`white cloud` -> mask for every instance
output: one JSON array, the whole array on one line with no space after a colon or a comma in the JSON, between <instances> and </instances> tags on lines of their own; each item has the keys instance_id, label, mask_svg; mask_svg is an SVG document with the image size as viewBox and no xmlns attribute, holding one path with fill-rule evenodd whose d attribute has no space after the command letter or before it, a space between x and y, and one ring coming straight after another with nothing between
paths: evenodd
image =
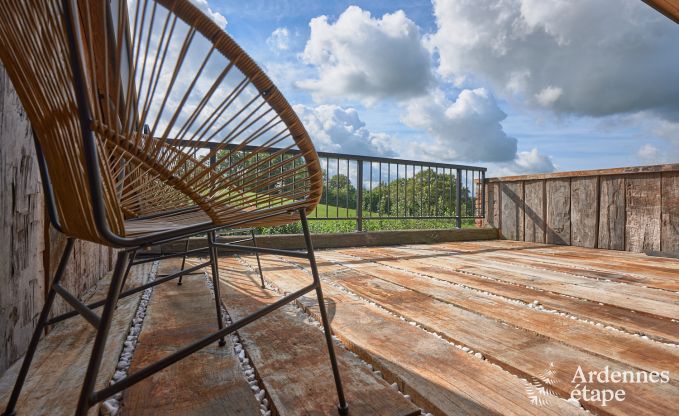
<instances>
[{"instance_id":1,"label":"white cloud","mask_svg":"<svg viewBox=\"0 0 679 416\"><path fill-rule=\"evenodd\" d=\"M494 176L508 176L523 175L537 173L547 173L555 171L556 167L553 162L550 156L541 154L537 148L534 148L529 151L521 151L516 154L516 158L510 162L500 163L489 167L489 175Z\"/></svg>"},{"instance_id":2,"label":"white cloud","mask_svg":"<svg viewBox=\"0 0 679 416\"><path fill-rule=\"evenodd\" d=\"M428 40L428 44L440 55L439 73L461 86L466 82L487 85L501 96L549 107L557 112L597 116L651 110L676 121L679 117L679 31L673 23L638 0L601 1L579 0L434 0L434 8L438 29Z\"/></svg>"},{"instance_id":3,"label":"white cloud","mask_svg":"<svg viewBox=\"0 0 679 416\"><path fill-rule=\"evenodd\" d=\"M201 10L205 14L213 20L220 28L225 29L227 25L227 19L220 13L213 10L210 6L207 0L191 0L193 4Z\"/></svg>"},{"instance_id":4,"label":"white cloud","mask_svg":"<svg viewBox=\"0 0 679 416\"><path fill-rule=\"evenodd\" d=\"M431 144L419 144L419 151L438 160L501 162L511 160L515 157L517 148L517 139L508 136L503 130L501 123L507 116L498 106L493 96L484 88L463 90L454 102L448 99L441 90L432 91L430 95L414 99L407 104L403 122L410 127L423 129L435 139Z\"/></svg>"},{"instance_id":5,"label":"white cloud","mask_svg":"<svg viewBox=\"0 0 679 416\"><path fill-rule=\"evenodd\" d=\"M386 14L380 18L373 18L370 13L356 6L349 6L334 23L329 22L327 16L316 17L310 21L311 35L301 56L303 62L317 67L319 79L308 79L298 82L297 86L311 91L317 99L337 97L357 99L369 104L386 97L407 98L425 94L432 79L430 54L423 45L419 27L400 10L390 14Z\"/></svg>"},{"instance_id":6,"label":"white cloud","mask_svg":"<svg viewBox=\"0 0 679 416\"><path fill-rule=\"evenodd\" d=\"M650 144L644 144L637 152L637 156L639 156L642 160L650 162L657 162L660 158L660 152L658 148Z\"/></svg>"},{"instance_id":7,"label":"white cloud","mask_svg":"<svg viewBox=\"0 0 679 416\"><path fill-rule=\"evenodd\" d=\"M539 91L535 96L537 102L544 107L548 107L552 105L555 101L559 99L563 92L561 88L557 87L549 86Z\"/></svg>"},{"instance_id":8,"label":"white cloud","mask_svg":"<svg viewBox=\"0 0 679 416\"><path fill-rule=\"evenodd\" d=\"M266 41L268 46L275 51L285 51L289 49L289 45L290 37L288 29L284 27L282 27L274 30L270 36Z\"/></svg>"},{"instance_id":9,"label":"white cloud","mask_svg":"<svg viewBox=\"0 0 679 416\"><path fill-rule=\"evenodd\" d=\"M316 146L323 151L362 155L395 156L396 154L392 149L392 139L389 135L382 133L372 133L365 127L365 123L360 119L357 110L353 108L346 108L335 105L322 105L315 107L311 107L303 105L295 105L294 109L299 116L309 133Z\"/></svg>"}]
</instances>

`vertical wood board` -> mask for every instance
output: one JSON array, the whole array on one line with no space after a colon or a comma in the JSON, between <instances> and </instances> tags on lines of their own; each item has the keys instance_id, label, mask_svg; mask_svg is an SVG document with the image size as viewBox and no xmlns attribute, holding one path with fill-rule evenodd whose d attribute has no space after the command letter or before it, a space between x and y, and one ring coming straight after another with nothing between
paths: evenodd
<instances>
[{"instance_id":1,"label":"vertical wood board","mask_svg":"<svg viewBox=\"0 0 679 416\"><path fill-rule=\"evenodd\" d=\"M679 254L679 172L668 172L662 174L662 203L661 244L661 251L666 253Z\"/></svg>"},{"instance_id":2,"label":"vertical wood board","mask_svg":"<svg viewBox=\"0 0 679 416\"><path fill-rule=\"evenodd\" d=\"M596 247L597 243L598 221L598 177L576 177L571 179L571 244L576 246L592 248Z\"/></svg>"},{"instance_id":3,"label":"vertical wood board","mask_svg":"<svg viewBox=\"0 0 679 416\"><path fill-rule=\"evenodd\" d=\"M523 240L524 224L523 189L523 182L509 182L500 184L501 192L501 204L500 208L501 222L501 237L505 239L514 240Z\"/></svg>"},{"instance_id":4,"label":"vertical wood board","mask_svg":"<svg viewBox=\"0 0 679 416\"><path fill-rule=\"evenodd\" d=\"M600 179L600 202L598 235L598 248L616 250L625 250L625 180L623 176L602 176Z\"/></svg>"},{"instance_id":5,"label":"vertical wood board","mask_svg":"<svg viewBox=\"0 0 679 416\"><path fill-rule=\"evenodd\" d=\"M661 179L660 174L637 174L626 178L626 221L625 236L626 250L639 252L660 251L661 188Z\"/></svg>"},{"instance_id":6,"label":"vertical wood board","mask_svg":"<svg viewBox=\"0 0 679 416\"><path fill-rule=\"evenodd\" d=\"M570 178L564 179L550 179L546 181L546 209L547 213L546 218L546 243L559 244L569 245L571 243L570 186Z\"/></svg>"},{"instance_id":7,"label":"vertical wood board","mask_svg":"<svg viewBox=\"0 0 679 416\"><path fill-rule=\"evenodd\" d=\"M541 243L545 243L545 211L544 192L545 182L542 180L528 181L524 182L525 206L525 241Z\"/></svg>"}]
</instances>

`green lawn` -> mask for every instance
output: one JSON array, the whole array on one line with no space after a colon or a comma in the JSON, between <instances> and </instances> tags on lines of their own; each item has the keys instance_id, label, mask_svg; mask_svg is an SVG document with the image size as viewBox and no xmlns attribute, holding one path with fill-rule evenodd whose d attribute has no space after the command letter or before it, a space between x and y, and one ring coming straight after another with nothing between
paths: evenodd
<instances>
[{"instance_id":1,"label":"green lawn","mask_svg":"<svg viewBox=\"0 0 679 416\"><path fill-rule=\"evenodd\" d=\"M350 219L314 220L317 214L319 218L328 217L347 217L351 218L356 216L356 209L338 207L330 205L319 204L314 212L309 215L310 229L312 233L328 233L351 232L356 231L356 219ZM371 213L364 211L363 230L368 231L391 230L420 229L449 229L455 227L455 221L447 219L369 219ZM276 234L301 233L301 223L294 223L286 225L270 228L266 228L258 230L261 234ZM463 228L475 228L474 220L463 220L462 225ZM373 213L374 217L379 214Z\"/></svg>"}]
</instances>

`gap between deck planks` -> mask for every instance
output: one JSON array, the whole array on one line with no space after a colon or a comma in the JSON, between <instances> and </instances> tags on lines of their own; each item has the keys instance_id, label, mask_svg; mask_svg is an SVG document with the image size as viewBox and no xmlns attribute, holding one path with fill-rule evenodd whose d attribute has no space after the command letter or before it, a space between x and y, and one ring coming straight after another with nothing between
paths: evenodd
<instances>
[{"instance_id":1,"label":"gap between deck planks","mask_svg":"<svg viewBox=\"0 0 679 416\"><path fill-rule=\"evenodd\" d=\"M621 367L615 363L577 350L542 337L536 338L525 333L490 320L483 324L483 318L451 305L391 284L372 281L353 276L338 274L335 281L393 311L410 318L446 335L459 343L462 336L464 344L490 355L499 364L521 374L535 375L544 370L552 358L561 360L561 367L566 370L560 374L561 380L568 380L572 378L577 365L581 365L585 368L602 369L607 365L616 368ZM623 412L661 413L668 411L677 397L677 389L674 383L668 385L638 386L625 387L633 398L627 400L615 409L596 409L600 411ZM318 252L318 257L322 259L327 252ZM320 268L326 272L327 263L323 263ZM565 383L563 392L568 391L570 387ZM653 405L646 404L647 400L654 401ZM624 365L620 368L630 368Z\"/></svg>"},{"instance_id":2,"label":"gap between deck planks","mask_svg":"<svg viewBox=\"0 0 679 416\"><path fill-rule=\"evenodd\" d=\"M322 258L349 264L348 268L366 276L371 276L458 307L487 318L500 321L536 334L545 336L584 351L588 352L648 371L656 371L669 370L673 377L679 377L679 349L656 342L650 342L634 335L610 331L594 325L554 314L543 312L490 295L452 285L447 282L416 274L409 270L407 263L400 269L389 268L379 264L350 264L354 258L337 253L323 252ZM402 263L383 261L385 263L402 265Z\"/></svg>"},{"instance_id":3,"label":"gap between deck planks","mask_svg":"<svg viewBox=\"0 0 679 416\"><path fill-rule=\"evenodd\" d=\"M679 296L672 292L620 283L599 280L543 270L537 270L512 264L496 262L481 255L461 253L454 249L446 248L451 246L432 245L432 247L420 246L411 246L398 249L423 259L430 258L430 262L458 271L478 274L516 284L535 288L595 302L613 305L631 310L634 305L634 311L670 320L679 317ZM372 251L366 250L366 256Z\"/></svg>"},{"instance_id":4,"label":"gap between deck planks","mask_svg":"<svg viewBox=\"0 0 679 416\"><path fill-rule=\"evenodd\" d=\"M372 251L361 251L359 257L365 258L351 261L345 264L359 263L368 261L389 264L456 284L530 304L536 302L544 307L617 328L628 332L645 334L657 340L679 344L679 323L657 316L636 313L627 308L564 295L559 293L542 290L512 281L502 280L502 276L509 278L518 274L490 269L485 270L475 266L460 266L456 264L447 264L443 254L429 253L422 249L414 250L403 247L389 247L380 252Z\"/></svg>"},{"instance_id":5,"label":"gap between deck planks","mask_svg":"<svg viewBox=\"0 0 679 416\"><path fill-rule=\"evenodd\" d=\"M450 247L460 252L486 254L501 261L520 262L522 265L556 271L583 277L589 277L604 280L608 279L639 286L666 290L674 292L679 290L679 282L676 278L679 267L679 261L654 257L649 257L641 253L618 252L612 250L588 249L566 246L553 246L537 244L523 247L513 247L505 245L481 244L473 242L456 245L441 244L436 247Z\"/></svg>"},{"instance_id":6,"label":"gap between deck planks","mask_svg":"<svg viewBox=\"0 0 679 416\"><path fill-rule=\"evenodd\" d=\"M518 415L580 414L580 409L560 399L552 398L548 407L537 407L531 404L526 392L526 382L495 366L471 356L457 348L358 298L352 297L325 283L326 302L331 310L333 331L349 348L382 372L389 382L396 382L406 394L410 394L416 404L437 415L476 414ZM262 255L265 278L286 292L292 292L308 282L310 274L284 261ZM300 302L313 314L318 314L317 305L313 297L305 296ZM235 259L222 259L222 264L228 263L230 269L238 270L240 266ZM256 265L254 258L242 257L251 267Z\"/></svg>"},{"instance_id":7,"label":"gap between deck planks","mask_svg":"<svg viewBox=\"0 0 679 416\"><path fill-rule=\"evenodd\" d=\"M323 333L317 327L305 322L304 318L294 306L288 305L244 327L238 331L246 351L278 413L283 416L304 415L337 415L336 405L338 401ZM400 416L414 416L420 414L420 410L385 382L375 377L367 366L347 351L336 345L335 350L351 415ZM260 288L259 276L250 273L240 264L221 259L219 271L222 284L222 298L233 321L237 320L277 300L280 296L274 292ZM335 316L335 308L329 305L329 316ZM312 283L309 276L304 285Z\"/></svg>"},{"instance_id":8,"label":"gap between deck planks","mask_svg":"<svg viewBox=\"0 0 679 416\"><path fill-rule=\"evenodd\" d=\"M196 415L261 416L260 406L240 368L240 360L235 356L231 336L226 336L226 346L220 347L215 343L199 351L125 390L122 402L122 415ZM184 276L181 287L172 281L155 287L147 311L130 368L130 374L217 330L217 319L214 298L205 281L204 273ZM170 274L179 270L180 259L162 261L162 274Z\"/></svg>"},{"instance_id":9,"label":"gap between deck planks","mask_svg":"<svg viewBox=\"0 0 679 416\"><path fill-rule=\"evenodd\" d=\"M64 415L72 415L75 411L86 369L89 361L95 334L94 329L80 316L55 324L47 336L42 337L17 406L17 415L35 414ZM107 386L115 370L122 347L141 295L141 292L120 300L112 322L96 386L97 390ZM23 360L23 356L0 378L0 405L3 411ZM152 268L150 263L133 267L126 287L133 287L145 283ZM86 301L91 302L103 299L108 290L110 274L99 281L93 294ZM88 415L99 415L99 404L91 408ZM101 313L101 307L94 312Z\"/></svg>"}]
</instances>

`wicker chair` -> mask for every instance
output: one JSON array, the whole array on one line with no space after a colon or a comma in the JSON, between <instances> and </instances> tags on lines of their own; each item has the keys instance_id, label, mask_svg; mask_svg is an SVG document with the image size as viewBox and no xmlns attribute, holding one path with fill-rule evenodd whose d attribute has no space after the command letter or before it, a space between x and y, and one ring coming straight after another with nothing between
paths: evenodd
<instances>
[{"instance_id":1,"label":"wicker chair","mask_svg":"<svg viewBox=\"0 0 679 416\"><path fill-rule=\"evenodd\" d=\"M316 291L341 412L347 411L306 216L318 203L322 190L322 170L310 138L290 105L250 57L222 29L186 0L49 0L32 2L0 1L0 56L32 123L49 214L54 227L70 238L54 278L4 415L12 415L44 326L79 314L94 326L96 335L75 414L82 415L93 405L216 341L224 345L224 336L311 291ZM217 314L216 332L101 390L94 389L117 300L151 286L177 279L208 265L212 266ZM260 248L238 244L228 245L231 250L308 258L314 282L230 326L223 326L219 297L217 249L225 246L215 240L215 230L226 228L264 227L288 223L301 219L307 248L306 252ZM103 300L86 306L59 284L75 238L120 248L107 297ZM137 249L200 234L207 235L210 260L139 287L122 291ZM51 307L57 293L72 306L74 311L48 320Z\"/></svg>"}]
</instances>

